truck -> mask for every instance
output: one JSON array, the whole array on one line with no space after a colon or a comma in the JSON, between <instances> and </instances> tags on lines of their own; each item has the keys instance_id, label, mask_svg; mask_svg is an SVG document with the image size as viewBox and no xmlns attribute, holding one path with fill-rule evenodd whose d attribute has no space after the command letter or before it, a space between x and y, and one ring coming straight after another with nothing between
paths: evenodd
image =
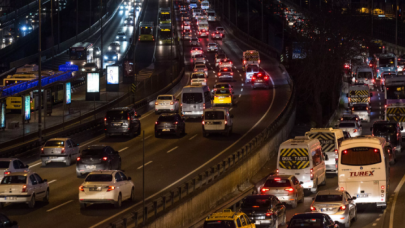
<instances>
[{"instance_id":1,"label":"truck","mask_svg":"<svg viewBox=\"0 0 405 228\"><path fill-rule=\"evenodd\" d=\"M245 71L248 65L256 65L260 67L260 55L258 51L254 50L248 50L244 52L243 51L242 66L243 71Z\"/></svg>"},{"instance_id":2,"label":"truck","mask_svg":"<svg viewBox=\"0 0 405 228\"><path fill-rule=\"evenodd\" d=\"M347 95L349 108L355 104L365 104L369 105L370 103L370 99L372 96L372 94L370 92L369 86L365 84L361 84L357 83L350 86L349 87L349 92Z\"/></svg>"},{"instance_id":3,"label":"truck","mask_svg":"<svg viewBox=\"0 0 405 228\"><path fill-rule=\"evenodd\" d=\"M405 126L405 104L403 103L392 103L385 106L385 114L384 119L385 121L394 122L398 123L401 131L401 138L404 137L405 137L405 133L403 129L403 126Z\"/></svg>"}]
</instances>

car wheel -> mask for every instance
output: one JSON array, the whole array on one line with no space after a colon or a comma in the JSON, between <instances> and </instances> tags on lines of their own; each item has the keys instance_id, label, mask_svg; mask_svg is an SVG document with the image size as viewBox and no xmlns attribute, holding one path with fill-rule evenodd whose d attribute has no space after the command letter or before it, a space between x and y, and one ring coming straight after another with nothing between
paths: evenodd
<instances>
[{"instance_id":1,"label":"car wheel","mask_svg":"<svg viewBox=\"0 0 405 228\"><path fill-rule=\"evenodd\" d=\"M80 207L81 209L85 209L87 205L85 204L87 203L80 203Z\"/></svg>"},{"instance_id":2,"label":"car wheel","mask_svg":"<svg viewBox=\"0 0 405 228\"><path fill-rule=\"evenodd\" d=\"M76 172L77 177L82 177L82 174L80 172Z\"/></svg>"},{"instance_id":3,"label":"car wheel","mask_svg":"<svg viewBox=\"0 0 405 228\"><path fill-rule=\"evenodd\" d=\"M34 208L35 206L35 195L34 193L31 197L31 199L29 203L28 204L29 209L30 208Z\"/></svg>"},{"instance_id":4,"label":"car wheel","mask_svg":"<svg viewBox=\"0 0 405 228\"><path fill-rule=\"evenodd\" d=\"M70 166L71 164L71 158L70 154L67 158L67 160L65 162L66 166Z\"/></svg>"},{"instance_id":5,"label":"car wheel","mask_svg":"<svg viewBox=\"0 0 405 228\"><path fill-rule=\"evenodd\" d=\"M45 196L43 199L44 202L47 203L49 202L49 189L47 189Z\"/></svg>"},{"instance_id":6,"label":"car wheel","mask_svg":"<svg viewBox=\"0 0 405 228\"><path fill-rule=\"evenodd\" d=\"M130 200L134 202L135 202L135 198L134 189L133 187L131 191L131 196Z\"/></svg>"},{"instance_id":7,"label":"car wheel","mask_svg":"<svg viewBox=\"0 0 405 228\"><path fill-rule=\"evenodd\" d=\"M292 202L291 206L294 210L297 206L297 201L293 201L295 202Z\"/></svg>"},{"instance_id":8,"label":"car wheel","mask_svg":"<svg viewBox=\"0 0 405 228\"><path fill-rule=\"evenodd\" d=\"M47 165L46 161L42 160L42 162L41 166L45 167Z\"/></svg>"},{"instance_id":9,"label":"car wheel","mask_svg":"<svg viewBox=\"0 0 405 228\"><path fill-rule=\"evenodd\" d=\"M311 187L311 193L315 193L313 194L317 193L318 180L316 180L315 185L314 185L312 189Z\"/></svg>"},{"instance_id":10,"label":"car wheel","mask_svg":"<svg viewBox=\"0 0 405 228\"><path fill-rule=\"evenodd\" d=\"M122 197L120 192L117 200L114 204L115 208L120 208L122 204Z\"/></svg>"}]
</instances>

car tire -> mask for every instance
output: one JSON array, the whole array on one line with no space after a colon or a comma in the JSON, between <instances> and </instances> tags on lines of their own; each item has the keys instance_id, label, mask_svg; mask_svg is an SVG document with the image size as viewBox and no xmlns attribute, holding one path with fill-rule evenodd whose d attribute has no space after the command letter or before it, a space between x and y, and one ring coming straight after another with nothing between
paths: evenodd
<instances>
[{"instance_id":1,"label":"car tire","mask_svg":"<svg viewBox=\"0 0 405 228\"><path fill-rule=\"evenodd\" d=\"M311 193L312 193L316 194L317 192L318 184L318 180L316 180L315 184L312 189L311 187L311 191L310 189Z\"/></svg>"},{"instance_id":2,"label":"car tire","mask_svg":"<svg viewBox=\"0 0 405 228\"><path fill-rule=\"evenodd\" d=\"M131 196L130 200L133 202L135 202L136 201L134 189L133 187L131 191Z\"/></svg>"},{"instance_id":3,"label":"car tire","mask_svg":"<svg viewBox=\"0 0 405 228\"><path fill-rule=\"evenodd\" d=\"M46 161L42 160L41 162L42 162L41 166L44 167L47 165Z\"/></svg>"},{"instance_id":4,"label":"car tire","mask_svg":"<svg viewBox=\"0 0 405 228\"><path fill-rule=\"evenodd\" d=\"M71 158L70 154L67 158L67 160L65 162L66 166L70 166L71 164Z\"/></svg>"},{"instance_id":5,"label":"car tire","mask_svg":"<svg viewBox=\"0 0 405 228\"><path fill-rule=\"evenodd\" d=\"M47 189L46 192L44 199L43 197L43 202L48 203L49 201L49 189Z\"/></svg>"},{"instance_id":6,"label":"car tire","mask_svg":"<svg viewBox=\"0 0 405 228\"><path fill-rule=\"evenodd\" d=\"M35 206L35 195L34 193L31 197L29 204L28 202L28 207L30 208L34 208Z\"/></svg>"},{"instance_id":7,"label":"car tire","mask_svg":"<svg viewBox=\"0 0 405 228\"><path fill-rule=\"evenodd\" d=\"M117 200L114 204L115 209L116 208L120 208L122 204L122 196L120 192Z\"/></svg>"},{"instance_id":8,"label":"car tire","mask_svg":"<svg viewBox=\"0 0 405 228\"><path fill-rule=\"evenodd\" d=\"M86 203L80 203L80 209L85 209L87 205Z\"/></svg>"}]
</instances>

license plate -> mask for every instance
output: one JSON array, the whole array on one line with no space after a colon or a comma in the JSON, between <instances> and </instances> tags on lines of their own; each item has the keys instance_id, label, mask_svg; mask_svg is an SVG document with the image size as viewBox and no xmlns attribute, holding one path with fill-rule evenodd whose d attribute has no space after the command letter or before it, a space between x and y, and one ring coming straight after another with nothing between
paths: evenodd
<instances>
[{"instance_id":1,"label":"license plate","mask_svg":"<svg viewBox=\"0 0 405 228\"><path fill-rule=\"evenodd\" d=\"M90 186L89 191L101 191L101 187L91 187Z\"/></svg>"},{"instance_id":2,"label":"license plate","mask_svg":"<svg viewBox=\"0 0 405 228\"><path fill-rule=\"evenodd\" d=\"M164 129L161 131L170 131L170 129Z\"/></svg>"},{"instance_id":3,"label":"license plate","mask_svg":"<svg viewBox=\"0 0 405 228\"><path fill-rule=\"evenodd\" d=\"M260 225L261 223L261 222L256 220L255 223L256 224Z\"/></svg>"},{"instance_id":4,"label":"license plate","mask_svg":"<svg viewBox=\"0 0 405 228\"><path fill-rule=\"evenodd\" d=\"M121 124L117 123L115 124L112 125L114 126L121 126Z\"/></svg>"},{"instance_id":5,"label":"license plate","mask_svg":"<svg viewBox=\"0 0 405 228\"><path fill-rule=\"evenodd\" d=\"M263 80L258 80L258 82L263 82Z\"/></svg>"},{"instance_id":6,"label":"license plate","mask_svg":"<svg viewBox=\"0 0 405 228\"><path fill-rule=\"evenodd\" d=\"M369 194L365 194L367 193L363 194L357 194L357 198L367 198Z\"/></svg>"},{"instance_id":7,"label":"license plate","mask_svg":"<svg viewBox=\"0 0 405 228\"><path fill-rule=\"evenodd\" d=\"M87 165L86 168L89 169L96 169L96 166L94 165Z\"/></svg>"},{"instance_id":8,"label":"license plate","mask_svg":"<svg viewBox=\"0 0 405 228\"><path fill-rule=\"evenodd\" d=\"M5 200L16 200L18 198L16 197L5 197Z\"/></svg>"},{"instance_id":9,"label":"license plate","mask_svg":"<svg viewBox=\"0 0 405 228\"><path fill-rule=\"evenodd\" d=\"M49 157L49 159L57 159L57 157L56 156L53 156Z\"/></svg>"}]
</instances>

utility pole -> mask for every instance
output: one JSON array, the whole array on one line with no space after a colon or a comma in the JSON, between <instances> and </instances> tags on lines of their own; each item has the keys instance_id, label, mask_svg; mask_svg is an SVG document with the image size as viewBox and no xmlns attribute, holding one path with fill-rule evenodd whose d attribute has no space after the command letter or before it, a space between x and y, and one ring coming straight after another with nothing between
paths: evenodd
<instances>
[{"instance_id":1,"label":"utility pole","mask_svg":"<svg viewBox=\"0 0 405 228\"><path fill-rule=\"evenodd\" d=\"M38 0L39 4L38 16L39 20L39 44L38 48L39 54L38 73L38 97L39 95L38 104L38 135L40 143L42 142L42 132L41 125L42 121L41 119L42 107L41 103L42 99L41 100L42 90L42 86L41 79L42 81L41 72L41 29L42 25L41 24L42 11L41 6L41 0Z\"/></svg>"}]
</instances>

